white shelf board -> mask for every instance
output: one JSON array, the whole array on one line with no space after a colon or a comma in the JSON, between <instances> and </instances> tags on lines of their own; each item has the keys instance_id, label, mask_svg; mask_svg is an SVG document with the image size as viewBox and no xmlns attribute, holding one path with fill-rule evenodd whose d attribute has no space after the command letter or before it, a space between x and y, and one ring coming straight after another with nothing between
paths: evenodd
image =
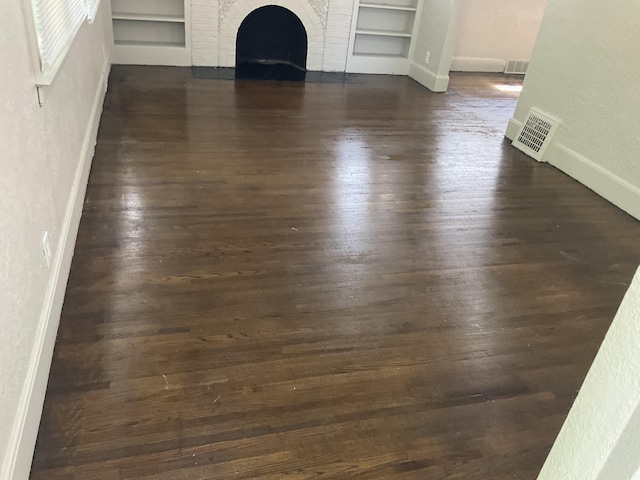
<instances>
[{"instance_id":1,"label":"white shelf board","mask_svg":"<svg viewBox=\"0 0 640 480\"><path fill-rule=\"evenodd\" d=\"M372 53L368 53L364 54L355 54L352 56L357 57L365 57L369 59L407 59L408 57L404 55L398 54L392 54Z\"/></svg>"},{"instance_id":2,"label":"white shelf board","mask_svg":"<svg viewBox=\"0 0 640 480\"><path fill-rule=\"evenodd\" d=\"M113 43L117 46L122 46L151 47L159 47L163 48L167 47L174 48L185 48L184 44L175 42L144 41L139 41L127 40L125 41L116 39Z\"/></svg>"},{"instance_id":3,"label":"white shelf board","mask_svg":"<svg viewBox=\"0 0 640 480\"><path fill-rule=\"evenodd\" d=\"M405 32L382 30L358 29L354 32L358 35L384 36L395 37L411 38L412 34L409 32Z\"/></svg>"},{"instance_id":4,"label":"white shelf board","mask_svg":"<svg viewBox=\"0 0 640 480\"><path fill-rule=\"evenodd\" d=\"M129 13L123 13L115 12L111 15L113 20L122 20L145 21L158 22L181 23L185 23L185 18L182 16L167 15L153 14Z\"/></svg>"},{"instance_id":5,"label":"white shelf board","mask_svg":"<svg viewBox=\"0 0 640 480\"><path fill-rule=\"evenodd\" d=\"M417 7L401 6L388 4L366 3L359 3L360 8L370 8L388 10L393 10L413 12L417 12Z\"/></svg>"}]
</instances>

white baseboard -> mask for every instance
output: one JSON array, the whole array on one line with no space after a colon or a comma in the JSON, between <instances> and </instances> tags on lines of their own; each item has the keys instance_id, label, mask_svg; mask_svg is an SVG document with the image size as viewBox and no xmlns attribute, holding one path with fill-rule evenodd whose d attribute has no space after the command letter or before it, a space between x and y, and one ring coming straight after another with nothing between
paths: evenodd
<instances>
[{"instance_id":1,"label":"white baseboard","mask_svg":"<svg viewBox=\"0 0 640 480\"><path fill-rule=\"evenodd\" d=\"M178 47L164 46L160 47L144 45L145 46L125 45L114 45L113 49L112 58L114 64L147 65L174 66L191 66L192 62L190 49L182 47Z\"/></svg>"},{"instance_id":2,"label":"white baseboard","mask_svg":"<svg viewBox=\"0 0 640 480\"><path fill-rule=\"evenodd\" d=\"M451 65L450 71L465 72L480 72L503 73L506 67L507 61L503 59L495 58L456 57L453 57Z\"/></svg>"},{"instance_id":3,"label":"white baseboard","mask_svg":"<svg viewBox=\"0 0 640 480\"><path fill-rule=\"evenodd\" d=\"M554 141L548 148L544 156L544 160L589 188L610 202L634 217L640 220L640 188L634 185L560 143ZM505 135L509 139L513 141L522 126L521 122L512 118L509 122Z\"/></svg>"},{"instance_id":4,"label":"white baseboard","mask_svg":"<svg viewBox=\"0 0 640 480\"><path fill-rule=\"evenodd\" d=\"M522 127L523 123L513 118L511 118L508 123L505 135L509 140L513 141Z\"/></svg>"},{"instance_id":5,"label":"white baseboard","mask_svg":"<svg viewBox=\"0 0 640 480\"><path fill-rule=\"evenodd\" d=\"M449 82L449 75L438 75L424 67L414 62L411 62L409 70L409 76L430 90L436 92L446 92Z\"/></svg>"},{"instance_id":6,"label":"white baseboard","mask_svg":"<svg viewBox=\"0 0 640 480\"><path fill-rule=\"evenodd\" d=\"M41 417L56 337L68 278L83 206L89 174L94 152L111 61L107 58L102 69L102 73L95 95L87 130L85 134L78 164L75 174L56 251L52 264L51 272L28 370L13 426L9 439L9 447L0 475L1 480L25 480L29 478L30 470Z\"/></svg>"},{"instance_id":7,"label":"white baseboard","mask_svg":"<svg viewBox=\"0 0 640 480\"><path fill-rule=\"evenodd\" d=\"M375 74L406 75L409 73L409 59L402 57L389 57L370 55L350 55L347 62L346 71L349 73Z\"/></svg>"},{"instance_id":8,"label":"white baseboard","mask_svg":"<svg viewBox=\"0 0 640 480\"><path fill-rule=\"evenodd\" d=\"M552 143L545 154L545 157L549 163L578 181L621 209L640 220L640 188L632 184L565 146L557 143Z\"/></svg>"}]
</instances>

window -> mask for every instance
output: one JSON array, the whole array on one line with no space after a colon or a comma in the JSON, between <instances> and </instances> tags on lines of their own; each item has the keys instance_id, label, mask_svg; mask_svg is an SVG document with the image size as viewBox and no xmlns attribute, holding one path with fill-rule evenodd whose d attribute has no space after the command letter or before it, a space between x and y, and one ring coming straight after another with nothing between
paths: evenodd
<instances>
[{"instance_id":1,"label":"window","mask_svg":"<svg viewBox=\"0 0 640 480\"><path fill-rule=\"evenodd\" d=\"M35 30L37 41L41 79L43 84L49 83L55 74L82 23L86 19L93 21L100 0L32 0Z\"/></svg>"}]
</instances>

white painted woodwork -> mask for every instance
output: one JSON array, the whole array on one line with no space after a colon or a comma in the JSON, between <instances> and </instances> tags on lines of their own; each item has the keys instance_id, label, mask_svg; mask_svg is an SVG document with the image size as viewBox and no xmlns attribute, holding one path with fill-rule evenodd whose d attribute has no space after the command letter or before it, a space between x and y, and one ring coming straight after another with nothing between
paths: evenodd
<instances>
[{"instance_id":1,"label":"white painted woodwork","mask_svg":"<svg viewBox=\"0 0 640 480\"><path fill-rule=\"evenodd\" d=\"M112 0L112 14L114 45L114 62L125 64L171 65L179 65L186 66L191 64L189 11L190 0Z\"/></svg>"},{"instance_id":2,"label":"white painted woodwork","mask_svg":"<svg viewBox=\"0 0 640 480\"><path fill-rule=\"evenodd\" d=\"M347 65L347 71L355 73L388 74L409 74L410 59L421 0L366 0L355 3L354 7Z\"/></svg>"}]
</instances>

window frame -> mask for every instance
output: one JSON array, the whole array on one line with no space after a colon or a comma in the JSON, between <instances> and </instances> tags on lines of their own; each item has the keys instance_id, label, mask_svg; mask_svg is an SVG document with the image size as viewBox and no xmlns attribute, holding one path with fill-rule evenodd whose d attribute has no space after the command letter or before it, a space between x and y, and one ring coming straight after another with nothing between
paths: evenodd
<instances>
[{"instance_id":1,"label":"window frame","mask_svg":"<svg viewBox=\"0 0 640 480\"><path fill-rule=\"evenodd\" d=\"M58 52L57 56L48 67L45 68L43 56L39 39L40 35L38 24L36 8L36 0L23 0L25 8L25 17L27 26L28 34L31 38L30 45L32 61L34 67L35 79L35 85L37 89L39 105L43 105L48 94L49 87L52 87L63 64L77 36L78 32L85 22L93 23L100 6L100 0L80 0L83 6L84 13L80 22L75 26L66 31L72 34L67 34L63 46ZM75 0L58 0L62 2Z\"/></svg>"}]
</instances>

